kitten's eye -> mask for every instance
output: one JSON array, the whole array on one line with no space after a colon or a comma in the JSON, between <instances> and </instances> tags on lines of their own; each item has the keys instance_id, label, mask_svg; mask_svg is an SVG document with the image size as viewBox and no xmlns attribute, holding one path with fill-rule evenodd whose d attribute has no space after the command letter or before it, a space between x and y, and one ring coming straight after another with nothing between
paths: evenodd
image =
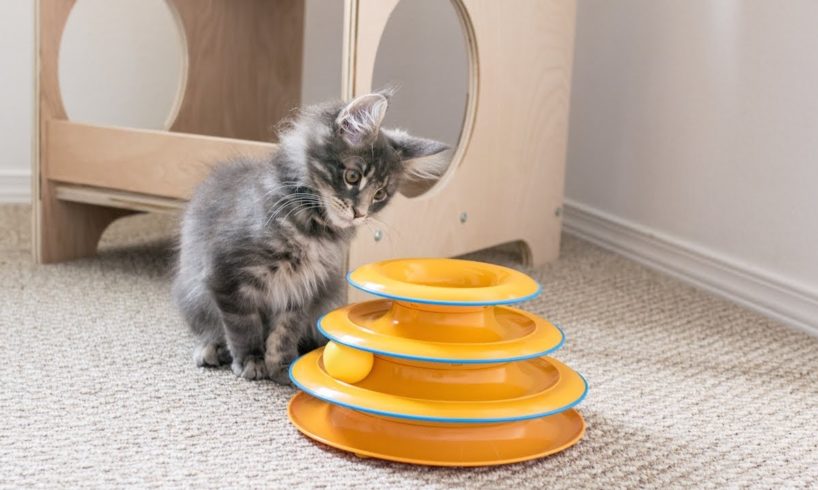
<instances>
[{"instance_id":1,"label":"kitten's eye","mask_svg":"<svg viewBox=\"0 0 818 490\"><path fill-rule=\"evenodd\" d=\"M378 202L383 200L386 199L387 195L386 191L384 189L380 189L375 192L375 193L373 198L375 202Z\"/></svg>"},{"instance_id":2,"label":"kitten's eye","mask_svg":"<svg viewBox=\"0 0 818 490\"><path fill-rule=\"evenodd\" d=\"M344 179L347 184L354 185L358 183L361 179L361 174L359 170L353 169L347 169L344 173Z\"/></svg>"}]
</instances>

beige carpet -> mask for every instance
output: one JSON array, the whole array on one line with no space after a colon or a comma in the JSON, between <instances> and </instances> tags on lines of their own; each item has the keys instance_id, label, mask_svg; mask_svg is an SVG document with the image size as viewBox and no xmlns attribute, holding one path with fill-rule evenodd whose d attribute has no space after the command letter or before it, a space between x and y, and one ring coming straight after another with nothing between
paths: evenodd
<instances>
[{"instance_id":1,"label":"beige carpet","mask_svg":"<svg viewBox=\"0 0 818 490\"><path fill-rule=\"evenodd\" d=\"M285 405L293 390L269 383L238 380L227 370L197 370L191 361L191 341L168 300L172 220L151 215L118 221L106 234L99 257L59 265L35 266L29 259L28 209L22 206L0 208L0 487L57 487L164 486L216 488L303 487L370 487L601 488L648 487L818 487L818 344L816 340L576 239L565 238L560 261L532 273L545 285L543 295L524 306L562 324L569 339L557 356L588 377L591 392L580 408L590 424L586 437L576 448L543 460L495 468L437 469L363 460L310 442L286 422ZM509 257L495 252L481 257L509 261Z\"/></svg>"}]
</instances>

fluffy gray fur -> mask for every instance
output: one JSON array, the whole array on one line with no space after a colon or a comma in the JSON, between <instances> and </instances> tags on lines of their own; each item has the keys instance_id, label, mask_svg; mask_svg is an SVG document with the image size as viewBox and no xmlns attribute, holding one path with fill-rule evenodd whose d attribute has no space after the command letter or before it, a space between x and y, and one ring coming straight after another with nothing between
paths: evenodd
<instances>
[{"instance_id":1,"label":"fluffy gray fur","mask_svg":"<svg viewBox=\"0 0 818 490\"><path fill-rule=\"evenodd\" d=\"M348 103L327 104L303 109L279 135L280 149L265 161L241 160L218 167L197 189L183 217L178 269L173 290L174 299L197 340L193 358L198 366L217 366L230 363L235 375L248 379L270 378L280 383L288 383L288 365L300 354L326 342L314 326L318 317L341 304L344 294L343 274L347 249L356 227L385 207L401 186L420 180L439 178L448 162L438 154L447 148L440 142L413 137L402 131L379 128L388 105L388 93L363 95Z\"/></svg>"}]
</instances>

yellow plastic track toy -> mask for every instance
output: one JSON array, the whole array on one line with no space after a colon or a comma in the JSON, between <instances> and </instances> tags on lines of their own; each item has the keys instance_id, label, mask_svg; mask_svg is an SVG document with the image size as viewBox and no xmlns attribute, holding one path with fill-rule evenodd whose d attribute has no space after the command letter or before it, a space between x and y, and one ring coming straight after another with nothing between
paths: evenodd
<instances>
[{"instance_id":1,"label":"yellow plastic track toy","mask_svg":"<svg viewBox=\"0 0 818 490\"><path fill-rule=\"evenodd\" d=\"M536 281L517 271L494 265L454 259L405 259L369 264L349 273L348 280L354 286L386 299L350 305L331 312L319 321L319 329L331 342L301 357L290 368L291 381L304 392L295 395L288 406L290 420L305 436L356 455L410 463L443 466L478 466L510 463L546 456L574 445L584 435L585 421L573 407L583 400L589 388L584 378L564 364L546 355L560 348L565 340L560 328L528 312L504 306L532 298L541 290Z\"/></svg>"}]
</instances>

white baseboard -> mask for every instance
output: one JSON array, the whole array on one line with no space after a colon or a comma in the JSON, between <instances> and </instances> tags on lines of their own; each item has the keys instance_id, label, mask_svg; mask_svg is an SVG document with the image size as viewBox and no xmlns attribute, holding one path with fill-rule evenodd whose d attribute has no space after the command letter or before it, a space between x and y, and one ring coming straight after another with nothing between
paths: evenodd
<instances>
[{"instance_id":1,"label":"white baseboard","mask_svg":"<svg viewBox=\"0 0 818 490\"><path fill-rule=\"evenodd\" d=\"M674 237L667 236L647 228L577 202L566 200L564 208L564 227L565 231L641 263L733 301L790 326L818 336L818 293L798 284L742 264Z\"/></svg>"},{"instance_id":2,"label":"white baseboard","mask_svg":"<svg viewBox=\"0 0 818 490\"><path fill-rule=\"evenodd\" d=\"M31 199L31 175L29 171L21 170L6 170L0 169L0 203L28 203Z\"/></svg>"}]
</instances>

